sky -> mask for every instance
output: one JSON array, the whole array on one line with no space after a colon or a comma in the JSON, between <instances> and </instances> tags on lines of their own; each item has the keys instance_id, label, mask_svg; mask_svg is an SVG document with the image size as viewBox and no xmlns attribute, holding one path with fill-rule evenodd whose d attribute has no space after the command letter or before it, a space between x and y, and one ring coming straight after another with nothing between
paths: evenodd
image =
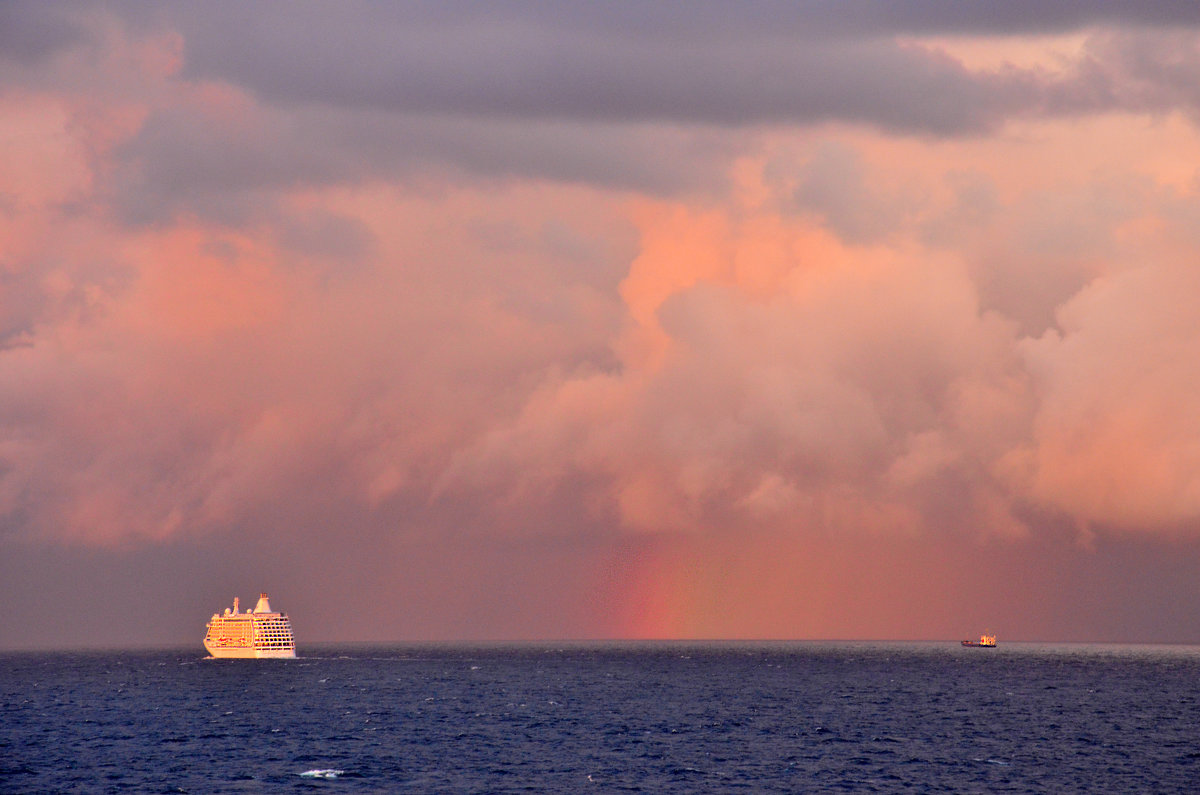
<instances>
[{"instance_id":1,"label":"sky","mask_svg":"<svg viewBox=\"0 0 1200 795\"><path fill-rule=\"evenodd\" d=\"M304 643L607 639L961 639L989 630L1004 640L1200 643L1200 13L1194 2L1055 4L1035 2L564 2L0 3L0 649L197 645L210 614L266 590Z\"/></svg>"}]
</instances>

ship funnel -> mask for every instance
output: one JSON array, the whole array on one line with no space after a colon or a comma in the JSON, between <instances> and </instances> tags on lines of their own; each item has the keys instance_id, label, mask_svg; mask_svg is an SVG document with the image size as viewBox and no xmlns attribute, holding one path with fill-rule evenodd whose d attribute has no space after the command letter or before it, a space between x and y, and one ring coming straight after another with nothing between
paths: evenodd
<instances>
[{"instance_id":1,"label":"ship funnel","mask_svg":"<svg viewBox=\"0 0 1200 795\"><path fill-rule=\"evenodd\" d=\"M258 601L253 611L255 613L268 613L272 612L267 593L261 592Z\"/></svg>"}]
</instances>

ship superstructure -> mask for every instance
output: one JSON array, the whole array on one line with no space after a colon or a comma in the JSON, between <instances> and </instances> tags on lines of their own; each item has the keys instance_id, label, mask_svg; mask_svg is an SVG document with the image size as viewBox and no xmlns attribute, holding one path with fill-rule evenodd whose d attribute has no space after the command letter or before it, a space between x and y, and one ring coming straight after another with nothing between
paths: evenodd
<instances>
[{"instance_id":1,"label":"ship superstructure","mask_svg":"<svg viewBox=\"0 0 1200 795\"><path fill-rule=\"evenodd\" d=\"M267 593L262 592L253 611L239 612L239 599L234 597L232 609L226 608L222 614L214 614L207 625L204 646L212 657L221 658L295 658L295 643L288 614L272 611Z\"/></svg>"},{"instance_id":2,"label":"ship superstructure","mask_svg":"<svg viewBox=\"0 0 1200 795\"><path fill-rule=\"evenodd\" d=\"M969 640L961 641L962 646L988 648L995 648L997 643L995 634L985 634L980 637L979 641Z\"/></svg>"}]
</instances>

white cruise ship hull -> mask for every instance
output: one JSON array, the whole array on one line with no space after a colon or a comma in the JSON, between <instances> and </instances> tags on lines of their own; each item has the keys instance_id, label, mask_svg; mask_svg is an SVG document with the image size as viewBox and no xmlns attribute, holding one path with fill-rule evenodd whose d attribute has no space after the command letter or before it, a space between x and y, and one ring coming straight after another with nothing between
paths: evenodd
<instances>
[{"instance_id":1,"label":"white cruise ship hull","mask_svg":"<svg viewBox=\"0 0 1200 795\"><path fill-rule=\"evenodd\" d=\"M211 647L206 644L206 648L212 657L217 658L262 659L272 658L281 659L296 659L295 649L260 649L248 648L217 648Z\"/></svg>"}]
</instances>

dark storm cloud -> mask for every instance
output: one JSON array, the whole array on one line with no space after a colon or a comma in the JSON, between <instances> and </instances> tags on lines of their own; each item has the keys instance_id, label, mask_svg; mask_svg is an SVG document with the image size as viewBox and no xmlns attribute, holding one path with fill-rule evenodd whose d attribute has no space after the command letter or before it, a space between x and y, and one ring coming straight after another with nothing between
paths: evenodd
<instances>
[{"instance_id":1,"label":"dark storm cloud","mask_svg":"<svg viewBox=\"0 0 1200 795\"><path fill-rule=\"evenodd\" d=\"M193 31L222 31L225 36L205 35L208 53L244 54L230 62L204 58L208 67L227 74L246 65L250 54L238 42L308 43L325 36L335 45L353 42L387 42L410 30L430 36L457 34L462 46L451 50L462 56L471 31L490 29L520 36L540 33L554 38L588 36L609 40L632 39L656 42L667 48L686 43L746 42L775 39L804 42L925 35L1050 35L1109 25L1177 28L1200 26L1200 7L1190 1L1126 3L1122 2L1050 3L1028 0L1002 3L941 0L890 2L883 0L846 0L842 2L708 2L511 2L482 5L466 2L346 3L335 6L286 2L247 4L235 2L209 3L201 7L180 6L165 12L156 4L125 3L139 19L169 13L174 23ZM343 61L362 61L369 51L345 49Z\"/></svg>"},{"instance_id":2,"label":"dark storm cloud","mask_svg":"<svg viewBox=\"0 0 1200 795\"><path fill-rule=\"evenodd\" d=\"M766 4L607 4L603 5L509 4L493 7L412 4L400 6L244 5L174 11L170 21L187 39L187 75L227 80L247 88L266 102L372 107L397 112L621 122L667 122L732 125L843 120L899 131L949 136L988 129L1010 113L1037 109L1057 94L1072 94L1077 88L1015 71L1001 75L974 74L952 59L898 43L895 37L946 34L977 35L1066 32L1116 22L1157 26L1195 26L1200 14L1191 4L1060 6L1053 4L888 3Z\"/></svg>"},{"instance_id":3,"label":"dark storm cloud","mask_svg":"<svg viewBox=\"0 0 1200 795\"><path fill-rule=\"evenodd\" d=\"M1094 63L1065 81L1013 70L998 74L974 73L952 58L900 43L899 38L927 35L997 35L1071 32L1112 24L1179 31L1200 25L1200 7L1190 3L1086 4L912 2L850 2L846 3L664 3L660 4L512 3L486 6L450 3L363 4L241 3L167 6L132 3L119 6L125 26L142 31L155 27L179 31L185 42L184 76L225 81L243 88L267 104L355 107L402 113L619 123L642 122L729 125L847 121L908 133L956 135L989 129L1011 114L1049 108L1095 110L1121 103L1120 79ZM0 48L28 57L69 44L79 34L67 11L22 4L7 7ZM1120 61L1140 79L1178 85L1190 70L1154 69L1152 57Z\"/></svg>"},{"instance_id":4,"label":"dark storm cloud","mask_svg":"<svg viewBox=\"0 0 1200 795\"><path fill-rule=\"evenodd\" d=\"M1195 12L1156 5L1139 13L1125 9L1015 11L966 4L860 4L832 7L822 4L687 5L508 5L486 7L433 4L330 6L314 5L123 6L130 29L176 31L183 37L182 77L229 86L247 99L234 114L184 102L154 109L137 136L124 144L120 167L111 174L112 198L128 220L157 220L184 210L227 223L253 217L269 205L264 192L379 177L412 180L431 173L475 175L491 179L532 178L667 195L723 186L730 157L763 125L850 122L906 134L940 137L980 134L1018 116L1083 114L1123 108L1146 112L1199 104L1190 76L1200 62L1191 33L1147 28L1093 41L1084 60L1055 74L1015 69L978 73L938 51L901 42L897 35L1069 30L1122 17L1145 24L1188 23Z\"/></svg>"},{"instance_id":5,"label":"dark storm cloud","mask_svg":"<svg viewBox=\"0 0 1200 795\"><path fill-rule=\"evenodd\" d=\"M220 79L244 86L265 102L286 105L303 103L384 109L390 112L611 122L663 122L724 125L845 120L912 132L951 134L985 129L1006 111L1035 101L1027 81L976 77L953 60L876 37L817 38L805 29L723 29L723 19L712 18L713 27L690 38L659 34L654 14L643 27L631 16L626 25L595 28L551 15L550 21L522 13L394 19L395 12L342 16L323 6L270 16L251 8L240 13L175 20L187 40L187 76Z\"/></svg>"},{"instance_id":6,"label":"dark storm cloud","mask_svg":"<svg viewBox=\"0 0 1200 795\"><path fill-rule=\"evenodd\" d=\"M651 126L589 125L552 121L531 126L507 119L455 119L442 116L408 116L350 109L334 114L304 107L289 113L266 110L228 124L215 121L198 108L183 106L157 112L119 152L122 166L112 176L113 197L127 220L141 222L160 220L184 209L228 224L251 219L269 207L260 192L378 178L415 179L425 170L459 171L498 180L516 176L658 194L709 187L726 179L719 169L696 164L722 162L739 148L737 138Z\"/></svg>"},{"instance_id":7,"label":"dark storm cloud","mask_svg":"<svg viewBox=\"0 0 1200 795\"><path fill-rule=\"evenodd\" d=\"M92 36L83 24L72 16L68 6L61 4L7 2L0 5L0 60L14 61L27 65L35 65L58 52L92 42Z\"/></svg>"},{"instance_id":8,"label":"dark storm cloud","mask_svg":"<svg viewBox=\"0 0 1200 795\"><path fill-rule=\"evenodd\" d=\"M156 220L183 210L226 222L254 216L270 191L383 177L410 180L431 173L548 180L667 195L721 187L732 155L763 126L845 122L897 133L935 138L985 134L1012 118L1200 108L1200 59L1194 30L1200 14L1192 4L1091 4L855 3L519 4L250 4L69 6L7 5L0 47L10 52L9 79L97 93L96 81L77 65L35 69L29 60L73 48L89 63L103 64L105 46L118 52L121 35L136 39L160 32L182 54L180 72L145 90L159 92L138 135L123 144L117 169L105 174L112 198L127 220ZM920 35L985 35L1082 31L1094 31L1082 56L1056 71L1009 68L977 72L937 49L912 43ZM240 107L217 109L178 99L184 87L221 85L243 99ZM1120 32L1094 33L1118 22Z\"/></svg>"}]
</instances>

